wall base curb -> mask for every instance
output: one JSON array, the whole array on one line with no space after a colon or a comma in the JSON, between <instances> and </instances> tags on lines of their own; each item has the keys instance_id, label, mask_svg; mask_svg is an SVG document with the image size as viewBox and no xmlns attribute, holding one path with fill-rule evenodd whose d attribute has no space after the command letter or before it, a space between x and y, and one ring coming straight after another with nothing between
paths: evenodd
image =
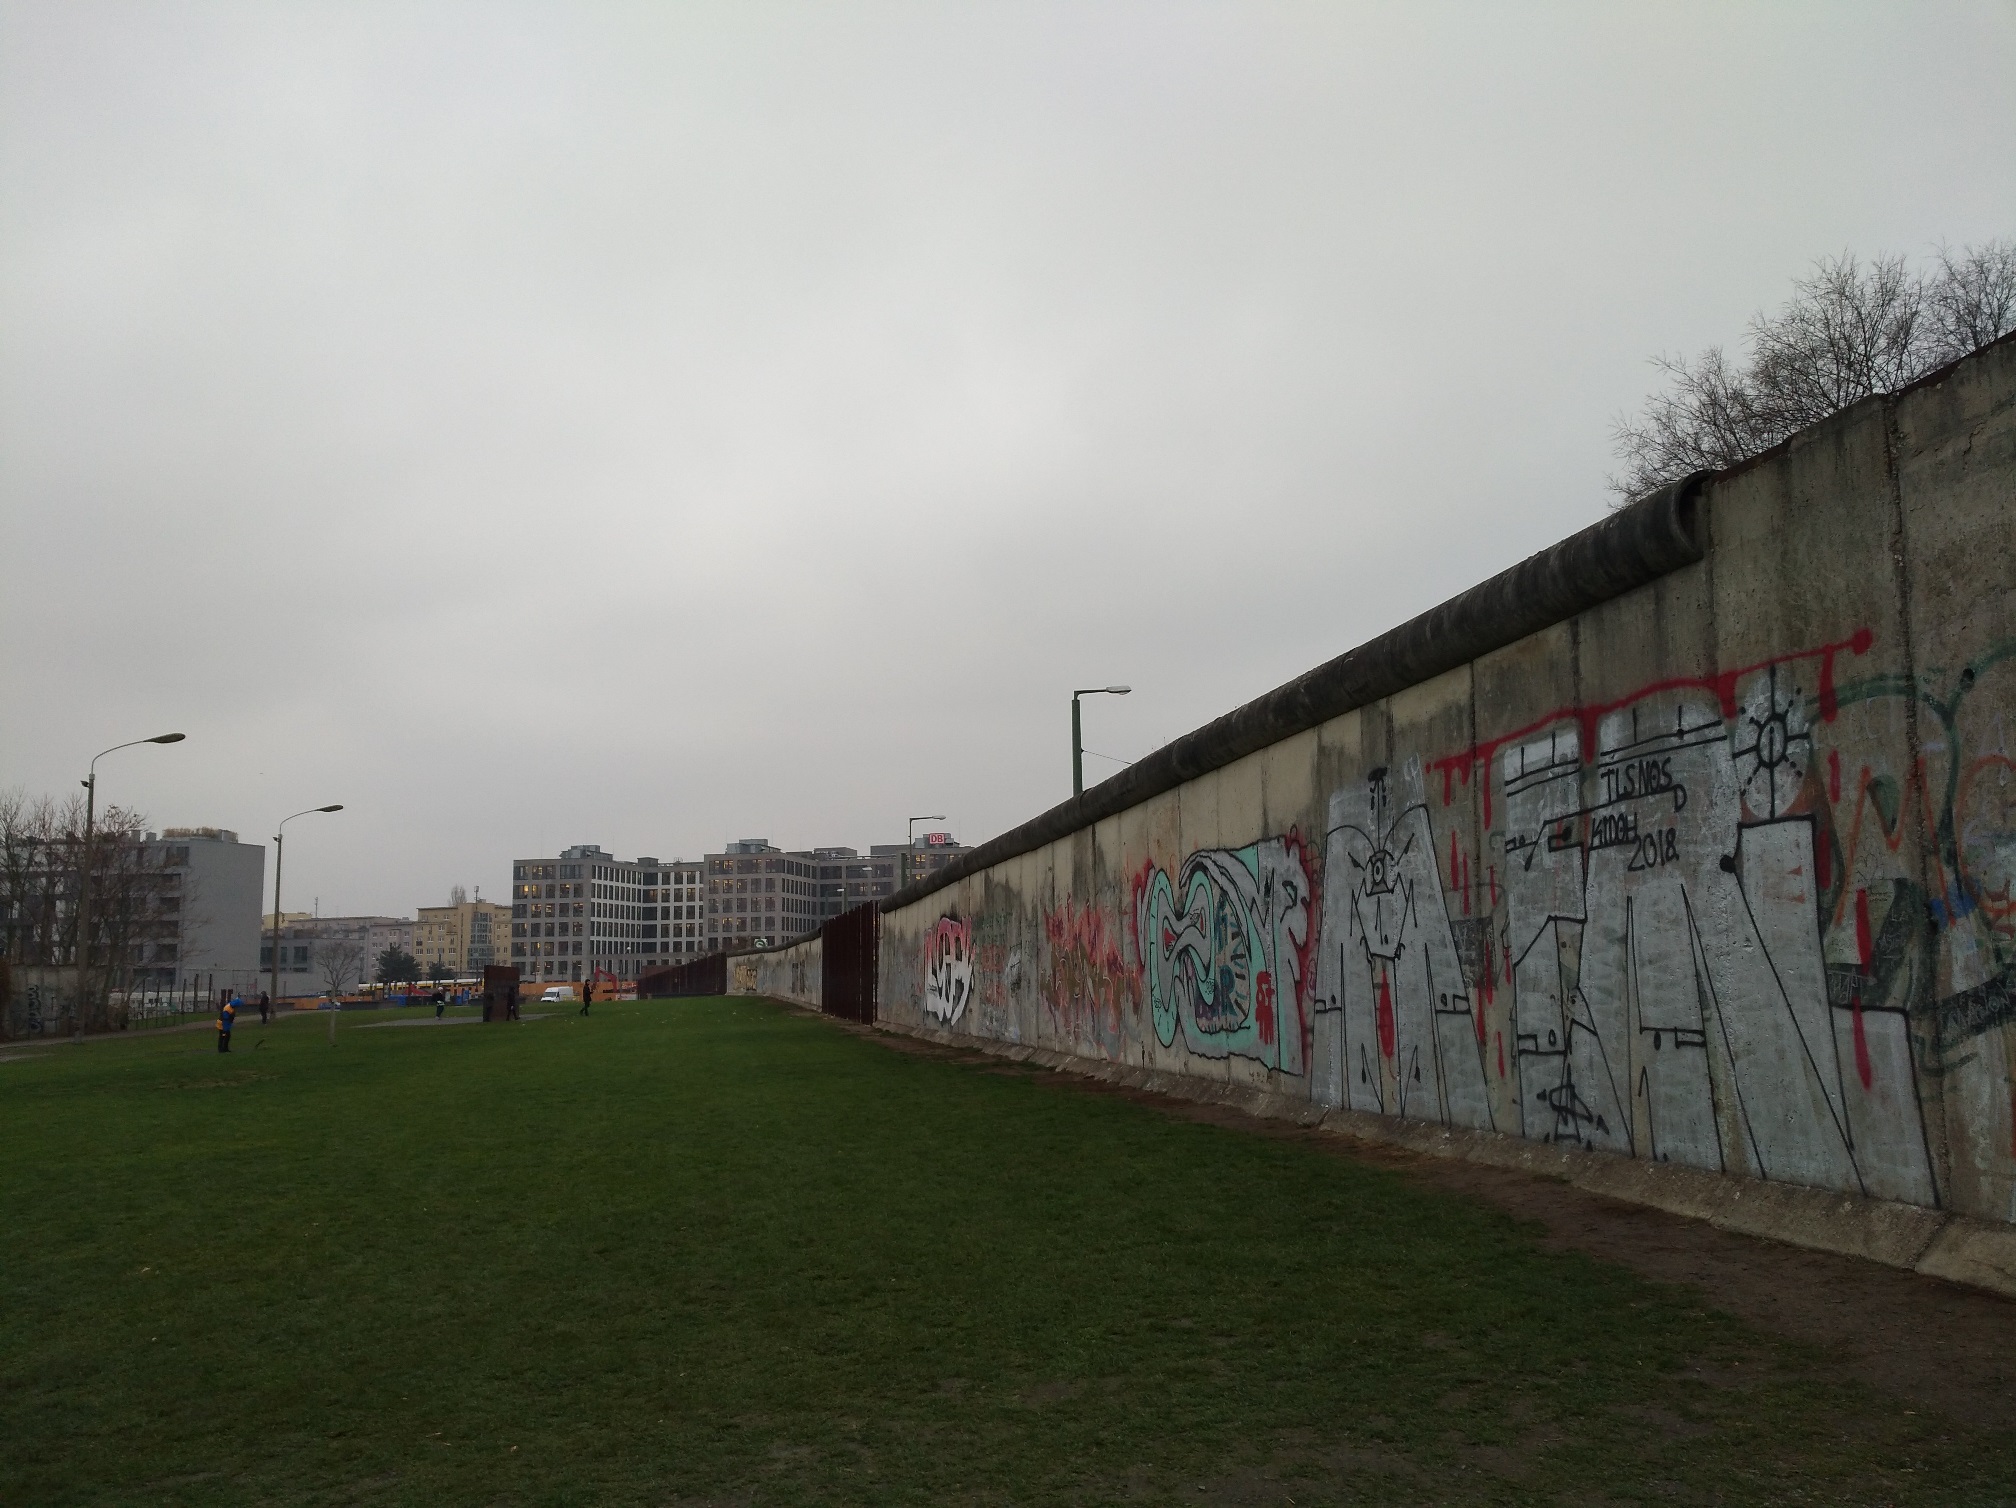
<instances>
[{"instance_id":1,"label":"wall base curb","mask_svg":"<svg viewBox=\"0 0 2016 1508\"><path fill-rule=\"evenodd\" d=\"M1619 1156L1480 1130L1461 1129L1321 1106L1293 1095L1154 1069L1083 1058L1021 1044L997 1043L936 1029L911 1028L880 1021L874 1030L1031 1064L1104 1083L1201 1103L1223 1104L1262 1118L1286 1121L1332 1136L1399 1146L1412 1151L1559 1179L1588 1192L1698 1220L1731 1232L1871 1261L2016 1299L2016 1229L1920 1206Z\"/></svg>"}]
</instances>

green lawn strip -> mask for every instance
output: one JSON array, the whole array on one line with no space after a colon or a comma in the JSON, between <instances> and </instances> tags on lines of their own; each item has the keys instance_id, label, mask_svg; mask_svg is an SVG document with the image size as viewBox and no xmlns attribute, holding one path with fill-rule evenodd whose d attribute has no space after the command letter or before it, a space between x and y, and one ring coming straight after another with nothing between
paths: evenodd
<instances>
[{"instance_id":1,"label":"green lawn strip","mask_svg":"<svg viewBox=\"0 0 2016 1508\"><path fill-rule=\"evenodd\" d=\"M1502 1215L1303 1145L1196 1124L1049 1079L913 1057L754 1001L610 1004L515 1026L354 1031L414 1012L343 1012L334 1049L322 1030L241 1028L228 1058L202 1034L162 1035L0 1064L0 1281L0 1502L652 1502L740 1493L757 1502L1074 1502L1248 1494L1258 1501L1992 1502L2016 1479L2013 1443L1832 1379L1822 1358L1751 1332L1690 1293L1540 1246Z\"/></svg>"}]
</instances>

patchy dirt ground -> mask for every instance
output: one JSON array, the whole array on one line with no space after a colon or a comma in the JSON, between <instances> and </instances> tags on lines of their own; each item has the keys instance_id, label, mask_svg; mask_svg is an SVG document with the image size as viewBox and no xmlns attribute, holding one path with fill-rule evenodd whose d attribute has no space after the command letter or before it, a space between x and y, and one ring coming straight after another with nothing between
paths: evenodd
<instances>
[{"instance_id":1,"label":"patchy dirt ground","mask_svg":"<svg viewBox=\"0 0 2016 1508\"><path fill-rule=\"evenodd\" d=\"M1850 1375L1895 1398L1905 1410L1921 1409L1998 1428L2016 1429L2016 1302L1857 1258L1818 1252L1721 1230L1699 1221L1593 1194L1556 1179L1423 1155L1387 1144L1289 1125L1228 1108L1123 1088L878 1030L871 1035L892 1049L1046 1079L1088 1093L1117 1095L1169 1115L1310 1145L1326 1153L1383 1167L1424 1183L1485 1202L1544 1230L1543 1244L1619 1264L1655 1281L1692 1286L1723 1312L1826 1354L1829 1369Z\"/></svg>"}]
</instances>

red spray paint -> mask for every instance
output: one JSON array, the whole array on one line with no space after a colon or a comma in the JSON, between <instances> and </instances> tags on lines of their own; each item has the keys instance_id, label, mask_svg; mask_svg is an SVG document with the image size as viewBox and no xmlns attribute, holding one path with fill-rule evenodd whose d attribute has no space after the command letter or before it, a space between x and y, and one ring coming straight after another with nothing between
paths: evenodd
<instances>
[{"instance_id":1,"label":"red spray paint","mask_svg":"<svg viewBox=\"0 0 2016 1508\"><path fill-rule=\"evenodd\" d=\"M1860 657L1874 645L1874 633L1864 626L1847 639L1773 657L1752 664L1704 676L1676 677L1653 682L1613 701L1599 704L1563 706L1521 727L1473 745L1463 752L1437 758L1430 767L1444 773L1445 784L1451 771L1467 781L1471 768L1482 765L1487 773L1482 783L1484 827L1492 826L1492 785L1488 766L1498 750L1555 724L1572 721L1578 725L1582 758L1592 758L1597 742L1597 729L1603 717L1653 695L1676 690L1703 690L1713 693L1725 720L1736 717L1738 684L1755 673L1776 666L1812 660L1819 661L1819 709L1823 721L1832 722L1838 713L1835 674L1837 657L1844 652Z\"/></svg>"}]
</instances>

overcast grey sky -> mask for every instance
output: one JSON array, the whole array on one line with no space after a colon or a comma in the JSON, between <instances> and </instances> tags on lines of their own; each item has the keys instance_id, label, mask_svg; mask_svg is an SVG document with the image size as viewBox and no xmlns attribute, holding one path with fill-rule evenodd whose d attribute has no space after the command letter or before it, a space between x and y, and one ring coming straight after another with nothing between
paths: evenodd
<instances>
[{"instance_id":1,"label":"overcast grey sky","mask_svg":"<svg viewBox=\"0 0 2016 1508\"><path fill-rule=\"evenodd\" d=\"M912 5L48 4L0 4L0 784L61 793L101 746L173 728L189 741L106 760L102 791L162 824L223 824L256 841L290 810L336 800L350 810L290 828L289 904L404 913L463 882L502 898L510 859L589 840L622 853L693 856L746 834L793 846L899 840L915 812L980 841L1069 794L1068 689L1124 679L1136 694L1088 705L1087 745L1133 758L1601 516L1612 420L1651 388L1650 354L1727 342L1821 253L1904 251L2016 233L2016 7L1999 5Z\"/></svg>"}]
</instances>

